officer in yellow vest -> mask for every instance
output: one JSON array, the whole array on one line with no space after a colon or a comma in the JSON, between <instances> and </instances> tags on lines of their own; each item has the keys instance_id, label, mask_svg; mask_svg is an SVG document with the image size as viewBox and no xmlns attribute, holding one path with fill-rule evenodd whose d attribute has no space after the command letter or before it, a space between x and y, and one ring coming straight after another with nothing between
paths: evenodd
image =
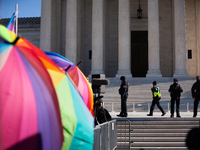
<instances>
[{"instance_id":1,"label":"officer in yellow vest","mask_svg":"<svg viewBox=\"0 0 200 150\"><path fill-rule=\"evenodd\" d=\"M160 110L162 113L161 117L162 116L164 116L166 114L163 109L160 105L159 99L160 101L161 97L161 94L160 89L157 85L157 82L155 81L151 84L153 84L153 87L151 89L153 97L152 104L150 109L150 113L146 115L149 116L153 116L153 111L156 103L157 105L157 106Z\"/></svg>"}]
</instances>

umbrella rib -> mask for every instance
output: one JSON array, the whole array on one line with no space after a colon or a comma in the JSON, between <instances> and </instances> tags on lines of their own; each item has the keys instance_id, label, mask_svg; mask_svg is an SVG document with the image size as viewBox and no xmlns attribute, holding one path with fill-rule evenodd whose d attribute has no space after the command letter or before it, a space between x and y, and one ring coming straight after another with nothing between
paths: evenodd
<instances>
[{"instance_id":1,"label":"umbrella rib","mask_svg":"<svg viewBox=\"0 0 200 150\"><path fill-rule=\"evenodd\" d=\"M77 67L82 61L81 59L77 64Z\"/></svg>"},{"instance_id":2,"label":"umbrella rib","mask_svg":"<svg viewBox=\"0 0 200 150\"><path fill-rule=\"evenodd\" d=\"M17 41L18 41L20 37L18 35L15 40L12 42L5 41L5 43L6 43L10 44L15 45Z\"/></svg>"},{"instance_id":3,"label":"umbrella rib","mask_svg":"<svg viewBox=\"0 0 200 150\"><path fill-rule=\"evenodd\" d=\"M70 64L65 70L67 72L71 66Z\"/></svg>"},{"instance_id":4,"label":"umbrella rib","mask_svg":"<svg viewBox=\"0 0 200 150\"><path fill-rule=\"evenodd\" d=\"M63 125L63 129L72 136L74 135L64 126Z\"/></svg>"}]
</instances>

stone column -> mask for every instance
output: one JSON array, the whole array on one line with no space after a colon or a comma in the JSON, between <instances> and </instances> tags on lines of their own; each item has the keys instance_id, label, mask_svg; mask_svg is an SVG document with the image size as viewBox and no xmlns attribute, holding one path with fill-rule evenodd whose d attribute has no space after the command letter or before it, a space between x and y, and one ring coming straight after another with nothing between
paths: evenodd
<instances>
[{"instance_id":1,"label":"stone column","mask_svg":"<svg viewBox=\"0 0 200 150\"><path fill-rule=\"evenodd\" d=\"M130 0L119 0L119 17L118 21L119 27L119 34L118 32L119 37L118 42L119 42L118 57L118 71L116 75L116 77L124 76L128 77L132 77L132 75L130 69L130 65L131 61L130 60L131 56L130 49L130 33L131 35L130 28Z\"/></svg>"},{"instance_id":2,"label":"stone column","mask_svg":"<svg viewBox=\"0 0 200 150\"><path fill-rule=\"evenodd\" d=\"M185 25L185 9L184 0L174 0L174 19L175 25L174 23L175 33L175 66L174 77L189 77L189 76L186 69L186 50Z\"/></svg>"},{"instance_id":3,"label":"stone column","mask_svg":"<svg viewBox=\"0 0 200 150\"><path fill-rule=\"evenodd\" d=\"M158 4L158 0L149 0L148 3L148 68L149 66L148 71L146 77L162 77L162 75L160 69L160 56L159 47L160 49L159 40L159 15Z\"/></svg>"},{"instance_id":4,"label":"stone column","mask_svg":"<svg viewBox=\"0 0 200 150\"><path fill-rule=\"evenodd\" d=\"M196 28L197 42L197 64L196 62L197 66L197 70L196 75L199 75L200 73L200 66L198 65L200 61L200 15L199 17L200 9L200 1L199 0L195 0L196 6L196 15L195 13L196 17Z\"/></svg>"},{"instance_id":5,"label":"stone column","mask_svg":"<svg viewBox=\"0 0 200 150\"><path fill-rule=\"evenodd\" d=\"M51 13L52 5L51 1L47 0L42 0L41 11L41 19L40 36L40 48L45 51L51 51L51 21L52 17Z\"/></svg>"},{"instance_id":6,"label":"stone column","mask_svg":"<svg viewBox=\"0 0 200 150\"><path fill-rule=\"evenodd\" d=\"M93 0L92 9L92 67L91 74L104 74L103 66L104 58L103 59L104 51L104 18L105 20L104 13L104 9L105 1L103 0Z\"/></svg>"},{"instance_id":7,"label":"stone column","mask_svg":"<svg viewBox=\"0 0 200 150\"><path fill-rule=\"evenodd\" d=\"M67 58L75 64L77 64L77 58L78 40L78 17L77 0L67 0L66 3L67 7L66 5L66 42L65 53L65 57Z\"/></svg>"}]
</instances>

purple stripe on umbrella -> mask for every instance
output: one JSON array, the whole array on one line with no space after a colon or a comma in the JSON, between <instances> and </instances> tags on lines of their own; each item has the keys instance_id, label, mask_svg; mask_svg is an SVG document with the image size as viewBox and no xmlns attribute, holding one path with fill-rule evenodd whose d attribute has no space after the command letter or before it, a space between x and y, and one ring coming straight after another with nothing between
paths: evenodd
<instances>
[{"instance_id":1,"label":"purple stripe on umbrella","mask_svg":"<svg viewBox=\"0 0 200 150\"><path fill-rule=\"evenodd\" d=\"M76 67L73 63L68 60L67 62L67 59L63 57L64 58L59 58L62 56L60 55L59 57L46 52L44 53L47 53L49 58L53 60L58 66L65 69L69 66L71 65L71 68L70 66L69 71L73 69L75 67Z\"/></svg>"},{"instance_id":2,"label":"purple stripe on umbrella","mask_svg":"<svg viewBox=\"0 0 200 150\"><path fill-rule=\"evenodd\" d=\"M38 124L39 132L41 133L42 143L42 149L47 150L51 150L56 145L53 143L60 144L60 139L58 125L57 121L58 122L55 110L55 108L52 109L54 106L52 98L45 84L40 76L35 69L23 55L22 54L20 55L22 60L23 61L30 78L34 91L35 95L37 107L38 119ZM55 128L53 128L50 126L56 126L57 128L56 132L51 130ZM52 138L51 135L53 135L54 136ZM48 141L52 141L51 143ZM39 82L39 86L38 84ZM53 121L53 125L52 123Z\"/></svg>"}]
</instances>

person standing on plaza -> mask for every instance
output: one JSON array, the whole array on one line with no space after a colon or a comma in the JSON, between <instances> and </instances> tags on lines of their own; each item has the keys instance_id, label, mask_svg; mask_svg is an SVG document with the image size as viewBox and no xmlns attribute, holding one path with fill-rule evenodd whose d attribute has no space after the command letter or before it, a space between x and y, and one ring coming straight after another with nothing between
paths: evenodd
<instances>
[{"instance_id":1,"label":"person standing on plaza","mask_svg":"<svg viewBox=\"0 0 200 150\"><path fill-rule=\"evenodd\" d=\"M194 106L193 113L193 117L196 117L197 115L197 110L200 98L200 78L198 75L196 78L196 81L193 85L191 89L192 96L194 100Z\"/></svg>"},{"instance_id":2,"label":"person standing on plaza","mask_svg":"<svg viewBox=\"0 0 200 150\"><path fill-rule=\"evenodd\" d=\"M120 77L121 83L121 87L120 85L119 93L121 96L121 111L119 115L116 115L122 117L127 117L127 105L128 91L128 86L129 86L127 81L126 83L125 76L122 76Z\"/></svg>"},{"instance_id":3,"label":"person standing on plaza","mask_svg":"<svg viewBox=\"0 0 200 150\"><path fill-rule=\"evenodd\" d=\"M174 82L171 86L170 84L170 87L168 91L170 92L171 100L171 118L175 117L174 116L174 105L176 101L176 113L177 117L181 117L179 112L180 100L181 94L183 91L182 87L178 84L178 80L175 78L174 77Z\"/></svg>"},{"instance_id":4,"label":"person standing on plaza","mask_svg":"<svg viewBox=\"0 0 200 150\"><path fill-rule=\"evenodd\" d=\"M155 81L151 84L153 84L153 87L151 89L153 97L152 104L150 109L150 113L146 115L149 116L153 116L153 111L156 103L157 105L157 106L160 110L162 113L161 117L162 116L164 116L166 114L162 107L160 106L160 102L159 102L161 98L161 94L160 89L157 85L157 82Z\"/></svg>"},{"instance_id":5,"label":"person standing on plaza","mask_svg":"<svg viewBox=\"0 0 200 150\"><path fill-rule=\"evenodd\" d=\"M98 100L96 100L95 105L95 114L94 112L95 116L95 125L101 124L105 122L110 121L112 118L109 113L107 109L103 108L103 102L101 98L98 98Z\"/></svg>"}]
</instances>

